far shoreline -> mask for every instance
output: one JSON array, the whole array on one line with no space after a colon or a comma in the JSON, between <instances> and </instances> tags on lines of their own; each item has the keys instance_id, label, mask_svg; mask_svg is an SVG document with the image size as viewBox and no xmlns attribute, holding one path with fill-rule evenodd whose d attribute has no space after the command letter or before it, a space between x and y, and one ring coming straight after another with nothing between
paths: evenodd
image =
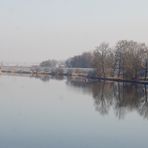
<instances>
[{"instance_id":1,"label":"far shoreline","mask_svg":"<svg viewBox=\"0 0 148 148\"><path fill-rule=\"evenodd\" d=\"M5 74L9 74L13 75L18 74L18 76L20 76L29 75L33 77L48 76L63 76L72 77L76 77L85 79L89 79L97 81L110 81L119 82L126 83L137 84L141 84L148 85L148 81L146 80L128 80L119 78L109 77L104 77L106 78L102 77L92 76L80 74L75 74L77 73L73 74L59 73L58 74L54 73L44 72L26 72L28 71L24 72L26 71L22 72L18 72L6 71L1 71L1 75Z\"/></svg>"}]
</instances>

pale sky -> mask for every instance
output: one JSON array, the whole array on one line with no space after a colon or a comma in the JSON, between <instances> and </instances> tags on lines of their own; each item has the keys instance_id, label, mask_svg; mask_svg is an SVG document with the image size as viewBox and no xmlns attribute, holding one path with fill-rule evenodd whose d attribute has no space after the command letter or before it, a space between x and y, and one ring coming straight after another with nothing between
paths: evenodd
<instances>
[{"instance_id":1,"label":"pale sky","mask_svg":"<svg viewBox=\"0 0 148 148\"><path fill-rule=\"evenodd\" d=\"M39 62L48 59L59 59L59 60L79 54L85 51L91 51L102 42L105 41L112 44L122 39L133 40L140 42L144 42L148 45L148 0L0 0L0 61L7 62L28 62L26 63Z\"/></svg>"}]
</instances>

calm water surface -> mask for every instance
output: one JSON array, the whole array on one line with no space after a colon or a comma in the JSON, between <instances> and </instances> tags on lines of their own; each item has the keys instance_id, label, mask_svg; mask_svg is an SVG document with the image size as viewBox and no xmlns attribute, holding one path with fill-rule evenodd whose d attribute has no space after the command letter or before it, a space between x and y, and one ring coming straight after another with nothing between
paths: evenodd
<instances>
[{"instance_id":1,"label":"calm water surface","mask_svg":"<svg viewBox=\"0 0 148 148\"><path fill-rule=\"evenodd\" d=\"M46 77L37 78L13 76L0 76L0 148L120 148L148 148L148 113L147 88L142 85L131 85L107 82L106 83L100 82L84 82L83 80L62 78L58 78L58 79Z\"/></svg>"}]
</instances>

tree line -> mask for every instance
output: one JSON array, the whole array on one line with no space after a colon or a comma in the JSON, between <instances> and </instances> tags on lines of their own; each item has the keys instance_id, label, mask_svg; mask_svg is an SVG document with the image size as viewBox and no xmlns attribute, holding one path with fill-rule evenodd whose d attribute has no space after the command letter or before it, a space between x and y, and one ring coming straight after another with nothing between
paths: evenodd
<instances>
[{"instance_id":1,"label":"tree line","mask_svg":"<svg viewBox=\"0 0 148 148\"><path fill-rule=\"evenodd\" d=\"M136 79L134 80L141 79L147 79L148 71L148 48L146 44L144 43L139 43L135 41L130 40L130 41L125 40L121 40L116 43L114 47L110 47L110 45L109 44L104 42L102 43L98 46L91 52L86 52L81 54L67 59L64 63L66 67L73 68L94 68L95 70L95 75L99 77L106 78L115 78L130 79L131 80ZM48 61L44 61L39 65L42 66L46 66L53 67L60 62L53 60L46 60Z\"/></svg>"},{"instance_id":2,"label":"tree line","mask_svg":"<svg viewBox=\"0 0 148 148\"><path fill-rule=\"evenodd\" d=\"M118 41L114 47L110 47L109 44L104 42L99 45L93 52L89 52L81 54L82 55L75 56L66 60L66 65L69 67L91 68L95 68L97 76L105 78L106 77L116 77L126 79L140 79L142 78L147 79L148 71L148 48L145 43L139 43L134 41L120 40L122 41Z\"/></svg>"}]
</instances>

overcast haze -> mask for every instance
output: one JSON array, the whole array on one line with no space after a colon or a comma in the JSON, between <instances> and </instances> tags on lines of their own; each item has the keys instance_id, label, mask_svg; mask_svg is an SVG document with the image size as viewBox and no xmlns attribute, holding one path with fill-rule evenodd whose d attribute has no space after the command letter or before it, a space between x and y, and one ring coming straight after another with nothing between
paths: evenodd
<instances>
[{"instance_id":1,"label":"overcast haze","mask_svg":"<svg viewBox=\"0 0 148 148\"><path fill-rule=\"evenodd\" d=\"M99 44L103 41L108 42L112 44L121 39L136 40L136 41L148 43L148 0L0 0L0 61L7 62L39 62L43 60L50 59L65 59L71 56L76 55L82 52L92 50Z\"/></svg>"}]
</instances>

